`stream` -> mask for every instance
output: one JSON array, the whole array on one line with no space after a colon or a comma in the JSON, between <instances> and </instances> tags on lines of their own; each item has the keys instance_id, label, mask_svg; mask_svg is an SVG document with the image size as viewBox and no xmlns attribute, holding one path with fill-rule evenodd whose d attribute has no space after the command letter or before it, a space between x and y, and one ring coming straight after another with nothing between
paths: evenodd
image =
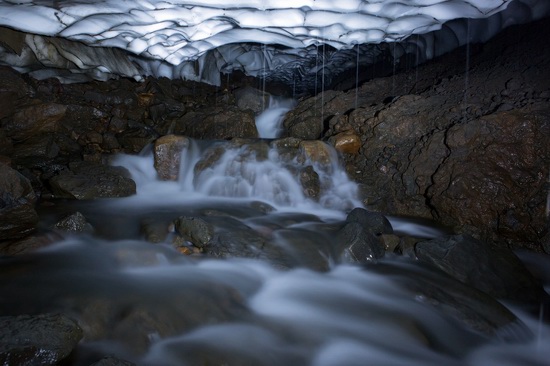
<instances>
[{"instance_id":1,"label":"stream","mask_svg":"<svg viewBox=\"0 0 550 366\"><path fill-rule=\"evenodd\" d=\"M65 214L80 211L94 228L93 233L65 235L52 245L32 253L0 260L0 308L4 315L62 312L77 320L86 335L68 362L75 365L88 365L108 354L141 365L314 365L318 366L355 365L547 365L550 358L550 328L521 309L510 307L519 320L490 336L470 329L415 290L415 286L447 286L436 271L419 265L412 259L389 253L375 264L354 264L343 261L334 247L335 235L351 208L362 207L356 184L348 179L333 149L329 164L286 156L266 143L257 149L248 144L236 145L218 141L192 141L182 154L178 181L159 181L155 168L152 147L138 155L117 155L112 164L127 167L138 187L133 197L82 202L62 201L41 211L42 226L49 227ZM226 238L228 247L209 256L177 238L172 222L179 217L199 218L213 225L217 236ZM432 239L447 232L432 224L404 218L388 217L396 234ZM320 192L315 201L303 193L295 171L311 165L319 178ZM202 158L221 146L222 153L204 170L195 169ZM276 136L277 127L267 126L268 139ZM547 263L531 258L542 269ZM283 115L285 111L275 110L274 115Z\"/></svg>"}]
</instances>

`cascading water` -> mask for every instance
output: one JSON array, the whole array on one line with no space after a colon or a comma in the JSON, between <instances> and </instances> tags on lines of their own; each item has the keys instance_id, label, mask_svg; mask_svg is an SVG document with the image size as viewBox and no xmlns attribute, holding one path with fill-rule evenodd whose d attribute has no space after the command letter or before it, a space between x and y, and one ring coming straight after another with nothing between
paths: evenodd
<instances>
[{"instance_id":1,"label":"cascading water","mask_svg":"<svg viewBox=\"0 0 550 366\"><path fill-rule=\"evenodd\" d=\"M271 139L279 137L282 131L282 124L284 116L295 105L295 101L291 99L286 99L279 97L270 96L268 108L265 109L256 119L256 125L258 132L260 138L266 138Z\"/></svg>"},{"instance_id":2,"label":"cascading water","mask_svg":"<svg viewBox=\"0 0 550 366\"><path fill-rule=\"evenodd\" d=\"M468 309L491 306L510 320L512 316L498 303L490 305L467 294L461 286L442 278L441 272L424 268L413 261L389 256L374 266L343 264L333 243L347 211L360 205L355 184L348 179L333 149L317 141L289 147L284 139L272 141L190 142L182 152L178 181L160 181L154 166L153 149L146 149L139 156L121 155L113 163L127 167L137 184L137 195L128 198L75 205L97 229L94 235L72 236L44 249L15 258L0 258L0 312L5 315L63 313L78 321L85 337L66 364L87 366L108 354L145 366L198 365L320 366L387 365L444 365L459 366L544 365L550 357L550 349L541 346L550 341L550 329L524 315L500 328L491 323L493 334L482 333L469 326L481 320L468 314ZM181 216L213 224L211 247L224 243L224 250L212 250L210 257L184 256L178 252L188 244L175 238L168 223ZM307 191L303 173L318 185L318 195ZM168 235L155 241L149 233L159 224ZM392 219L393 226L415 225L402 219ZM532 267L544 268L549 263L533 259ZM467 302L457 307L452 305L455 297ZM444 294L436 300L426 296ZM435 230L425 235L440 235Z\"/></svg>"}]
</instances>

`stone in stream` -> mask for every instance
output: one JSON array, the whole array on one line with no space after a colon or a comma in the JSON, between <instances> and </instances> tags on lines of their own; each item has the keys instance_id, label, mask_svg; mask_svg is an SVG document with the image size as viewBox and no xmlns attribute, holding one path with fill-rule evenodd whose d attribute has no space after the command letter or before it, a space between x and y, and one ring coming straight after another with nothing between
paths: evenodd
<instances>
[{"instance_id":1,"label":"stone in stream","mask_svg":"<svg viewBox=\"0 0 550 366\"><path fill-rule=\"evenodd\" d=\"M376 260L384 256L384 246L376 235L358 222L348 222L337 234L337 245L341 252L342 252L341 257L345 262L362 263Z\"/></svg>"},{"instance_id":2,"label":"stone in stream","mask_svg":"<svg viewBox=\"0 0 550 366\"><path fill-rule=\"evenodd\" d=\"M0 317L0 364L5 365L57 365L71 353L82 337L82 330L73 320L62 314L45 314L41 315L34 315L4 316Z\"/></svg>"},{"instance_id":3,"label":"stone in stream","mask_svg":"<svg viewBox=\"0 0 550 366\"><path fill-rule=\"evenodd\" d=\"M498 247L483 243L467 235L454 235L416 243L415 251L419 260L430 264L440 269L460 281L499 299L506 299L526 303L538 303L541 299L544 292L541 286L512 251L506 248Z\"/></svg>"},{"instance_id":4,"label":"stone in stream","mask_svg":"<svg viewBox=\"0 0 550 366\"><path fill-rule=\"evenodd\" d=\"M358 207L353 209L347 216L346 221L349 222L356 222L362 225L367 229L378 235L381 234L393 234L393 229L391 224L387 218L379 212L369 211Z\"/></svg>"},{"instance_id":5,"label":"stone in stream","mask_svg":"<svg viewBox=\"0 0 550 366\"><path fill-rule=\"evenodd\" d=\"M182 151L189 147L190 141L187 137L175 135L166 135L157 139L154 144L154 166L160 179L166 181L177 181L180 173L180 167Z\"/></svg>"},{"instance_id":6,"label":"stone in stream","mask_svg":"<svg viewBox=\"0 0 550 366\"><path fill-rule=\"evenodd\" d=\"M79 212L75 212L63 218L54 225L55 229L70 233L93 233L94 229L92 225L88 222L83 214Z\"/></svg>"},{"instance_id":7,"label":"stone in stream","mask_svg":"<svg viewBox=\"0 0 550 366\"><path fill-rule=\"evenodd\" d=\"M182 216L175 220L174 224L176 231L186 239L192 242L196 247L201 248L208 246L212 240L214 236L214 228L211 224L200 218L196 217L186 217Z\"/></svg>"},{"instance_id":8,"label":"stone in stream","mask_svg":"<svg viewBox=\"0 0 550 366\"><path fill-rule=\"evenodd\" d=\"M523 341L529 339L533 336L529 330L515 315L499 302L487 294L454 278L439 270L421 262L400 257L404 259L388 261L384 260L367 264L368 269L393 280L415 296L416 300L435 308L478 333L505 341ZM439 340L436 334L432 341L438 342L453 341L451 340Z\"/></svg>"}]
</instances>

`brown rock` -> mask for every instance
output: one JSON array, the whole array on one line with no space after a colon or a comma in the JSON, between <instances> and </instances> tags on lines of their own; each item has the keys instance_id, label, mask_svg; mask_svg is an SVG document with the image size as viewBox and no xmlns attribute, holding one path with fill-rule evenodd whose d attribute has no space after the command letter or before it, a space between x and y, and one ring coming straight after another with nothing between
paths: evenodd
<instances>
[{"instance_id":1,"label":"brown rock","mask_svg":"<svg viewBox=\"0 0 550 366\"><path fill-rule=\"evenodd\" d=\"M341 132L335 136L331 137L330 141L333 145L337 151L348 154L357 154L361 146L361 139L357 134L352 131L348 131L346 132Z\"/></svg>"},{"instance_id":2,"label":"brown rock","mask_svg":"<svg viewBox=\"0 0 550 366\"><path fill-rule=\"evenodd\" d=\"M174 135L166 135L156 140L154 144L154 166L160 179L163 180L177 181L180 171L181 156L183 149L189 148L190 141L187 137Z\"/></svg>"},{"instance_id":3,"label":"brown rock","mask_svg":"<svg viewBox=\"0 0 550 366\"><path fill-rule=\"evenodd\" d=\"M302 161L308 161L326 166L330 166L332 162L333 155L331 151L331 147L327 144L319 140L314 140L312 141L301 141L299 145L301 157L299 159Z\"/></svg>"},{"instance_id":4,"label":"brown rock","mask_svg":"<svg viewBox=\"0 0 550 366\"><path fill-rule=\"evenodd\" d=\"M538 241L548 227L545 206L548 193L547 180L550 173L550 146L547 141L550 134L550 110L541 110L532 112L516 110L486 116L472 122L451 127L447 133L447 145L450 150L449 156L433 177L434 184L428 191L428 197L444 224L457 226L468 232L479 233L485 231L489 238L498 236L519 241Z\"/></svg>"}]
</instances>

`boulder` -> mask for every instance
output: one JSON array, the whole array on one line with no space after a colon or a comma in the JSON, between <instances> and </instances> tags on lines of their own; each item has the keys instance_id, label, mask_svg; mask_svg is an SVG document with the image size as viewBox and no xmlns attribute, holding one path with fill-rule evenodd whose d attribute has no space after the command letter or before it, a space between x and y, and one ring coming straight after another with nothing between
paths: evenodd
<instances>
[{"instance_id":1,"label":"boulder","mask_svg":"<svg viewBox=\"0 0 550 366\"><path fill-rule=\"evenodd\" d=\"M311 141L301 141L299 144L300 152L299 161L303 162L307 161L327 167L331 166L333 162L333 154L330 146L322 141L318 140Z\"/></svg>"},{"instance_id":2,"label":"boulder","mask_svg":"<svg viewBox=\"0 0 550 366\"><path fill-rule=\"evenodd\" d=\"M416 256L422 261L430 264L440 269L460 281L499 299L505 299L526 302L535 303L541 300L544 291L516 255L510 249L488 245L466 235L456 235L420 242L415 245Z\"/></svg>"},{"instance_id":3,"label":"boulder","mask_svg":"<svg viewBox=\"0 0 550 366\"><path fill-rule=\"evenodd\" d=\"M69 233L93 233L94 229L92 225L88 222L83 214L79 212L75 212L63 218L54 225L55 229Z\"/></svg>"},{"instance_id":4,"label":"boulder","mask_svg":"<svg viewBox=\"0 0 550 366\"><path fill-rule=\"evenodd\" d=\"M53 193L58 197L82 200L88 200L98 198L109 198L124 197L132 195L136 193L136 186L134 181L130 179L128 171L122 167L116 167L86 162L70 163L69 170L65 170L48 180Z\"/></svg>"},{"instance_id":5,"label":"boulder","mask_svg":"<svg viewBox=\"0 0 550 366\"><path fill-rule=\"evenodd\" d=\"M253 88L249 86L245 86L234 91L233 93L235 98L236 104L240 109L244 110L249 109L257 114L261 112L269 106L269 99L270 95L257 89Z\"/></svg>"},{"instance_id":6,"label":"boulder","mask_svg":"<svg viewBox=\"0 0 550 366\"><path fill-rule=\"evenodd\" d=\"M320 184L319 175L315 171L311 165L309 165L299 170L299 179L305 196L312 199L317 200L320 194Z\"/></svg>"},{"instance_id":7,"label":"boulder","mask_svg":"<svg viewBox=\"0 0 550 366\"><path fill-rule=\"evenodd\" d=\"M348 222L338 231L336 240L338 248L341 253L341 258L344 262L363 263L376 260L383 257L385 252L384 245L376 235L367 229L361 224L357 222Z\"/></svg>"},{"instance_id":8,"label":"boulder","mask_svg":"<svg viewBox=\"0 0 550 366\"><path fill-rule=\"evenodd\" d=\"M331 137L329 140L336 150L342 153L349 154L358 154L362 144L361 139L355 132L351 131L345 131L347 132L342 132L336 135Z\"/></svg>"},{"instance_id":9,"label":"boulder","mask_svg":"<svg viewBox=\"0 0 550 366\"><path fill-rule=\"evenodd\" d=\"M179 176L182 151L189 147L190 141L187 137L174 135L166 135L156 140L154 144L154 166L161 180L177 181Z\"/></svg>"},{"instance_id":10,"label":"boulder","mask_svg":"<svg viewBox=\"0 0 550 366\"><path fill-rule=\"evenodd\" d=\"M380 213L366 210L362 208L355 208L347 215L346 222L356 222L362 225L366 229L372 232L377 235L382 234L392 234L393 230L392 225L386 217Z\"/></svg>"},{"instance_id":11,"label":"boulder","mask_svg":"<svg viewBox=\"0 0 550 366\"><path fill-rule=\"evenodd\" d=\"M0 163L0 240L23 238L34 231L38 222L38 215L35 209L36 196L29 180L6 164Z\"/></svg>"},{"instance_id":12,"label":"boulder","mask_svg":"<svg viewBox=\"0 0 550 366\"><path fill-rule=\"evenodd\" d=\"M211 224L200 218L194 217L186 217L182 216L174 221L176 231L185 238L193 243L197 248L202 248L210 244L214 236L214 228Z\"/></svg>"},{"instance_id":13,"label":"boulder","mask_svg":"<svg viewBox=\"0 0 550 366\"><path fill-rule=\"evenodd\" d=\"M73 320L61 314L45 314L39 315L0 316L0 363L4 365L57 365L71 353L82 337L82 330Z\"/></svg>"}]
</instances>

